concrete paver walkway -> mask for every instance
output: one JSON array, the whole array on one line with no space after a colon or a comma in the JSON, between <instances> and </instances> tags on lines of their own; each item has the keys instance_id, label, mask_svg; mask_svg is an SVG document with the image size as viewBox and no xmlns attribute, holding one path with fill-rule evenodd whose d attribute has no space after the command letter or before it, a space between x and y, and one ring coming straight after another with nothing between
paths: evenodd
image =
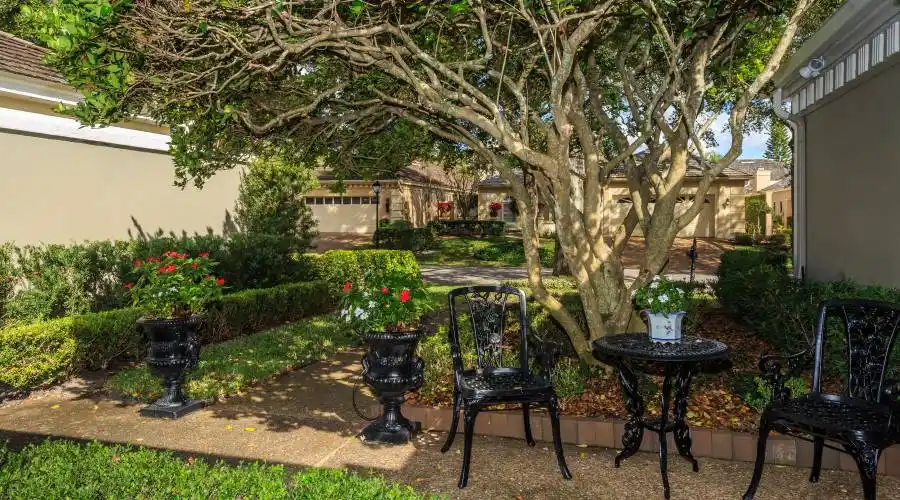
<instances>
[{"instance_id":1,"label":"concrete paver walkway","mask_svg":"<svg viewBox=\"0 0 900 500\"><path fill-rule=\"evenodd\" d=\"M0 406L0 440L10 439L13 445L50 436L129 443L224 459L263 460L296 468L309 466L351 468L412 485L419 490L446 494L451 498L476 499L498 498L553 499L645 499L662 497L657 456L641 452L617 469L612 466L613 449L565 447L574 480L564 481L558 473L552 448L547 442L530 449L521 440L481 437L474 439L472 471L467 489L455 488L461 460L462 435L448 454L438 452L446 435L424 431L409 445L394 447L368 447L355 436L366 423L352 411L351 394L359 368L359 352L343 352L327 362L318 363L263 384L242 395L174 421L143 418L137 414L139 407L111 400L101 394L69 394L57 392ZM674 499L738 499L750 478L752 464L702 459L700 473L692 473L686 461L670 460L670 478ZM824 470L820 484L807 483L808 470L781 466L767 466L758 499L849 499L863 496L856 473ZM879 477L879 498L900 498L900 480L892 477Z\"/></svg>"}]
</instances>

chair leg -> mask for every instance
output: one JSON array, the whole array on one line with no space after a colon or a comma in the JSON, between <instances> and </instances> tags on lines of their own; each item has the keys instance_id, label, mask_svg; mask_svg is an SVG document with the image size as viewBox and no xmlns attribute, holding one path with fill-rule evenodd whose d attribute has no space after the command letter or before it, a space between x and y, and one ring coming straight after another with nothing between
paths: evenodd
<instances>
[{"instance_id":1,"label":"chair leg","mask_svg":"<svg viewBox=\"0 0 900 500\"><path fill-rule=\"evenodd\" d=\"M850 450L853 457L857 464L863 487L864 497L865 500L876 500L876 478L878 461L881 450L871 445L865 444L860 444L855 446Z\"/></svg>"},{"instance_id":2,"label":"chair leg","mask_svg":"<svg viewBox=\"0 0 900 500\"><path fill-rule=\"evenodd\" d=\"M761 420L759 426L759 434L757 446L757 452L754 469L750 484L742 499L744 500L753 500L760 481L764 465L767 439L771 428L769 423L765 416Z\"/></svg>"},{"instance_id":3,"label":"chair leg","mask_svg":"<svg viewBox=\"0 0 900 500\"><path fill-rule=\"evenodd\" d=\"M464 442L463 461L458 484L459 488L466 488L469 473L472 443L475 423L479 410L475 407L466 407L464 413Z\"/></svg>"},{"instance_id":4,"label":"chair leg","mask_svg":"<svg viewBox=\"0 0 900 500\"><path fill-rule=\"evenodd\" d=\"M814 438L814 449L812 470L809 479L810 482L815 483L819 481L821 471L822 459L824 444L824 438Z\"/></svg>"},{"instance_id":5,"label":"chair leg","mask_svg":"<svg viewBox=\"0 0 900 500\"><path fill-rule=\"evenodd\" d=\"M448 434L447 440L441 449L442 454L443 453L447 452L450 448L455 438L459 421L459 414L461 402L461 398L459 394L455 392L454 397L454 402L452 419Z\"/></svg>"},{"instance_id":6,"label":"chair leg","mask_svg":"<svg viewBox=\"0 0 900 500\"><path fill-rule=\"evenodd\" d=\"M568 480L572 478L572 476L567 466L562 446L559 414L556 397L554 397L549 400L548 407L550 414L551 424L553 435L555 450L560 471L563 477Z\"/></svg>"},{"instance_id":7,"label":"chair leg","mask_svg":"<svg viewBox=\"0 0 900 500\"><path fill-rule=\"evenodd\" d=\"M534 447L536 443L533 438L530 419L530 413L529 409L530 405L529 403L523 403L524 431L526 442L529 446Z\"/></svg>"}]
</instances>

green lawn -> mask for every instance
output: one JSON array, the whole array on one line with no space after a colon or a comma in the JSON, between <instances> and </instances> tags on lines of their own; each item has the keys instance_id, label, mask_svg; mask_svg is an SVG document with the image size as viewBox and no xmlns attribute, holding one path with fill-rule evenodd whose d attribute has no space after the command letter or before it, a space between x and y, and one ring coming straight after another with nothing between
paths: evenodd
<instances>
[{"instance_id":1,"label":"green lawn","mask_svg":"<svg viewBox=\"0 0 900 500\"><path fill-rule=\"evenodd\" d=\"M418 254L417 258L420 264L431 264L508 267L519 267L525 264L524 250L520 238L505 236L485 238L459 237L441 238L436 249ZM543 267L553 267L554 240L543 240L541 244L541 262Z\"/></svg>"},{"instance_id":2,"label":"green lawn","mask_svg":"<svg viewBox=\"0 0 900 500\"><path fill-rule=\"evenodd\" d=\"M187 396L196 399L208 399L237 393L246 387L262 379L328 356L338 348L355 342L342 322L336 315L324 315L305 319L293 324L250 335L222 343L203 347L199 364L188 373L185 389ZM161 395L162 389L158 378L153 376L145 365L123 370L111 378L107 385L113 390L140 400L151 400Z\"/></svg>"},{"instance_id":3,"label":"green lawn","mask_svg":"<svg viewBox=\"0 0 900 500\"><path fill-rule=\"evenodd\" d=\"M409 487L386 483L381 478L367 478L344 470L324 469L308 469L291 475L281 466L256 463L231 466L220 463L210 464L201 459L180 460L170 453L118 445L110 446L94 442L86 445L63 441L46 441L38 445L31 445L19 452L12 452L0 445L0 499L81 499L122 498L161 499L181 498L200 499L210 498L339 500L409 500L425 498Z\"/></svg>"}]
</instances>

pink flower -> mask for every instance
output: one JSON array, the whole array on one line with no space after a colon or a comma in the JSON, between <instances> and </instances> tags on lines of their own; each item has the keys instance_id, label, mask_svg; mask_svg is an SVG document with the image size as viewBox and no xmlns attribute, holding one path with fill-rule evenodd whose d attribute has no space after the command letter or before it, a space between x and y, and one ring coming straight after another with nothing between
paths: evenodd
<instances>
[{"instance_id":1,"label":"pink flower","mask_svg":"<svg viewBox=\"0 0 900 500\"><path fill-rule=\"evenodd\" d=\"M408 302L411 298L411 294L409 290L405 289L400 292L400 296L399 297L401 302L404 303Z\"/></svg>"},{"instance_id":2,"label":"pink flower","mask_svg":"<svg viewBox=\"0 0 900 500\"><path fill-rule=\"evenodd\" d=\"M129 289L133 288L133 283L126 283L122 286L124 286L124 288Z\"/></svg>"},{"instance_id":3,"label":"pink flower","mask_svg":"<svg viewBox=\"0 0 900 500\"><path fill-rule=\"evenodd\" d=\"M381 293L387 295L385 294L389 294L389 289L386 287L382 287L381 289Z\"/></svg>"},{"instance_id":4,"label":"pink flower","mask_svg":"<svg viewBox=\"0 0 900 500\"><path fill-rule=\"evenodd\" d=\"M140 259L137 259L133 261L134 268L135 267L140 267L143 263L144 262Z\"/></svg>"}]
</instances>

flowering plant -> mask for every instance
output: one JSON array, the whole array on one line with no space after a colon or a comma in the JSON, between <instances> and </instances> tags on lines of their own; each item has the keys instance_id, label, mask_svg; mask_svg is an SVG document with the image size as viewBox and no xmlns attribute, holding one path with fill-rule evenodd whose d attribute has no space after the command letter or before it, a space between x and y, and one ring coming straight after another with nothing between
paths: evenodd
<instances>
[{"instance_id":1,"label":"flowering plant","mask_svg":"<svg viewBox=\"0 0 900 500\"><path fill-rule=\"evenodd\" d=\"M489 208L494 211L500 210L502 208L502 204L499 202L493 202L489 204Z\"/></svg>"},{"instance_id":2,"label":"flowering plant","mask_svg":"<svg viewBox=\"0 0 900 500\"><path fill-rule=\"evenodd\" d=\"M644 310L655 314L666 314L686 311L690 298L681 284L659 276L655 276L651 282L638 289L634 294L634 300L635 304L640 310Z\"/></svg>"},{"instance_id":3,"label":"flowering plant","mask_svg":"<svg viewBox=\"0 0 900 500\"><path fill-rule=\"evenodd\" d=\"M145 260L135 260L133 264L138 277L135 283L127 283L123 285L130 290L134 305L142 310L145 318L150 319L182 318L203 313L209 304L221 298L224 280L211 274L217 262L209 259L209 253L203 252L193 257L185 253L170 251L159 257L151 257Z\"/></svg>"},{"instance_id":4,"label":"flowering plant","mask_svg":"<svg viewBox=\"0 0 900 500\"><path fill-rule=\"evenodd\" d=\"M453 205L453 203L449 201L446 201L442 202L438 202L437 205L440 214L442 215L450 213L452 209Z\"/></svg>"},{"instance_id":5,"label":"flowering plant","mask_svg":"<svg viewBox=\"0 0 900 500\"><path fill-rule=\"evenodd\" d=\"M433 308L427 298L423 280L419 276L399 271L372 270L364 277L363 282L346 282L343 286L343 293L341 317L357 332L372 331L402 332L412 330L419 326L422 315Z\"/></svg>"}]
</instances>

